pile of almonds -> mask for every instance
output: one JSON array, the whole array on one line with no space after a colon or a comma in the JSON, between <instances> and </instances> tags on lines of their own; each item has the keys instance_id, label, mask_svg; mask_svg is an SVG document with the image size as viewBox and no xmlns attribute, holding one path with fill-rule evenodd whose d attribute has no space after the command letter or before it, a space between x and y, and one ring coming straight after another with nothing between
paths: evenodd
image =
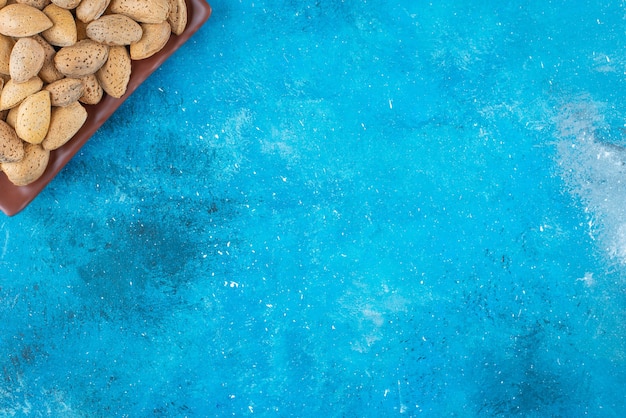
<instances>
[{"instance_id":1,"label":"pile of almonds","mask_svg":"<svg viewBox=\"0 0 626 418\"><path fill-rule=\"evenodd\" d=\"M185 0L0 0L0 168L14 185L23 186L31 183L42 175L49 161L50 152L62 146L74 136L87 120L87 112L83 104L90 105L99 103L105 93L117 99L125 94L131 73L131 60L145 59L159 52L166 44L172 34L180 35L187 25L187 9Z\"/></svg>"}]
</instances>

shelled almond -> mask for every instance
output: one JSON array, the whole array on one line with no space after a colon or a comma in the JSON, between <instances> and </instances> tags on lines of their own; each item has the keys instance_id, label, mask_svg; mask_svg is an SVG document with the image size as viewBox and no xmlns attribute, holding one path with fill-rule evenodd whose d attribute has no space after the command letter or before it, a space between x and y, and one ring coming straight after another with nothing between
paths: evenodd
<instances>
[{"instance_id":1,"label":"shelled almond","mask_svg":"<svg viewBox=\"0 0 626 418\"><path fill-rule=\"evenodd\" d=\"M187 25L187 9L185 0L22 0L5 2L0 0L0 169L14 185L25 186L38 179L44 172L52 152L66 143L81 129L88 117L86 106L98 104L106 94L119 99L126 93L131 74L131 60L145 59L161 51L172 34L180 35Z\"/></svg>"}]
</instances>

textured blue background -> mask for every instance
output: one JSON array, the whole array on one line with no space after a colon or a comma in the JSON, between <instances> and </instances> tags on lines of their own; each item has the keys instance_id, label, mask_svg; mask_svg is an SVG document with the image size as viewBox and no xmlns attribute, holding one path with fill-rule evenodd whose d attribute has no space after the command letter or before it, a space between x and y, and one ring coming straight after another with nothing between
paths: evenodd
<instances>
[{"instance_id":1,"label":"textured blue background","mask_svg":"<svg viewBox=\"0 0 626 418\"><path fill-rule=\"evenodd\" d=\"M17 216L0 220L0 415L84 417L137 416L326 416L331 417L434 416L620 417L626 415L625 267L619 252L624 191L618 186L623 174L620 164L593 165L604 151L623 163L622 132L626 112L623 2L502 1L258 0L214 0L211 20L125 103L33 203ZM584 142L591 134L605 142Z\"/></svg>"}]
</instances>

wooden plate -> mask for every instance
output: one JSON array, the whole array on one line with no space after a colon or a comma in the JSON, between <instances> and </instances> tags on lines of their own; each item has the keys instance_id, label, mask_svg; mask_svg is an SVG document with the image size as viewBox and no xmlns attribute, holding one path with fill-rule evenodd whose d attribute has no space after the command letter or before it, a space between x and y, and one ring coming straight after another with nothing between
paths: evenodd
<instances>
[{"instance_id":1,"label":"wooden plate","mask_svg":"<svg viewBox=\"0 0 626 418\"><path fill-rule=\"evenodd\" d=\"M122 98L116 99L106 95L100 103L96 105L86 106L88 117L84 125L70 141L62 147L51 152L49 163L45 172L38 180L26 186L15 186L8 179L4 173L0 172L0 208L5 214L12 216L26 207L48 184L101 126L115 111L137 88L144 81L179 48L207 21L211 14L211 7L203 0L187 0L188 16L188 23L184 32L180 36L172 35L165 47L158 53L148 59L133 61L131 76L126 94Z\"/></svg>"}]
</instances>

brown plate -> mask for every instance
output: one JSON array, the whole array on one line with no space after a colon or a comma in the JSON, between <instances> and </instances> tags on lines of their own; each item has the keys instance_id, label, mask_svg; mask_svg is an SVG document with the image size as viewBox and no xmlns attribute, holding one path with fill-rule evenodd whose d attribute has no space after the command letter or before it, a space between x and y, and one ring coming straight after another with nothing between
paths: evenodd
<instances>
[{"instance_id":1,"label":"brown plate","mask_svg":"<svg viewBox=\"0 0 626 418\"><path fill-rule=\"evenodd\" d=\"M38 180L26 186L15 186L8 179L4 173L0 172L0 208L5 214L12 216L26 207L47 185L100 127L115 111L137 88L144 81L201 27L211 15L211 7L203 0L187 0L188 16L188 23L184 32L178 36L172 35L165 47L158 53L148 59L133 61L131 76L126 93L123 97L116 99L106 95L99 104L85 107L88 113L88 117L84 125L70 141L62 147L51 152L49 163L45 172Z\"/></svg>"}]
</instances>

